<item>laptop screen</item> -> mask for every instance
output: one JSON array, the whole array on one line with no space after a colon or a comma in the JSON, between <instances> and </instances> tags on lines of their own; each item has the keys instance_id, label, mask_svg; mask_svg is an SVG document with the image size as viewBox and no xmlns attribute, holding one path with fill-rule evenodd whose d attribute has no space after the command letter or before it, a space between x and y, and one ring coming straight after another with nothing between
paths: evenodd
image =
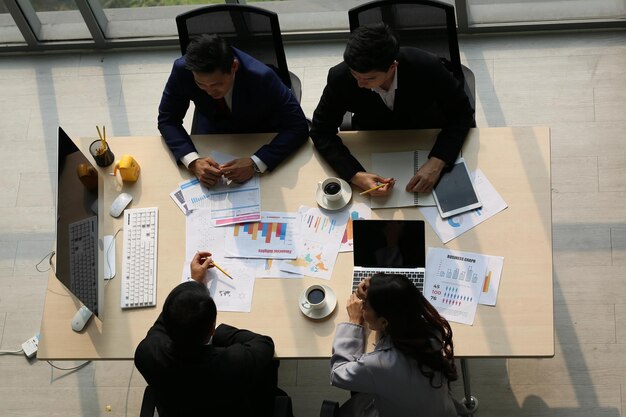
<instances>
[{"instance_id":1,"label":"laptop screen","mask_svg":"<svg viewBox=\"0 0 626 417\"><path fill-rule=\"evenodd\" d=\"M354 266L376 268L425 268L425 245L424 222L416 220L353 220L354 256Z\"/></svg>"}]
</instances>

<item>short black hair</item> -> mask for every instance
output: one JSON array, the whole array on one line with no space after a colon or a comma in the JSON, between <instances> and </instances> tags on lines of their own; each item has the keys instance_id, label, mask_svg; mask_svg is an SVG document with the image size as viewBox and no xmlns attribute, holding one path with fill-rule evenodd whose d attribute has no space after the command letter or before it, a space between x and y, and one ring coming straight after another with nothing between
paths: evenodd
<instances>
[{"instance_id":1,"label":"short black hair","mask_svg":"<svg viewBox=\"0 0 626 417\"><path fill-rule=\"evenodd\" d=\"M386 72L398 57L399 51L399 43L397 37L393 32L390 27L382 23L362 26L353 31L348 40L343 56L344 60L350 69L360 73L364 73L374 71L379 71Z\"/></svg>"},{"instance_id":2,"label":"short black hair","mask_svg":"<svg viewBox=\"0 0 626 417\"><path fill-rule=\"evenodd\" d=\"M216 320L217 311L215 303L211 297L206 286L195 281L190 281L180 284L174 288L168 296L163 306L163 319L166 330L175 346L187 350L202 346L208 341L213 326Z\"/></svg>"},{"instance_id":3,"label":"short black hair","mask_svg":"<svg viewBox=\"0 0 626 417\"><path fill-rule=\"evenodd\" d=\"M185 55L186 68L191 71L207 73L212 73L218 71L224 74L230 74L231 72L234 56L232 49L226 42L226 41L217 35L202 34L193 38L187 47Z\"/></svg>"}]
</instances>

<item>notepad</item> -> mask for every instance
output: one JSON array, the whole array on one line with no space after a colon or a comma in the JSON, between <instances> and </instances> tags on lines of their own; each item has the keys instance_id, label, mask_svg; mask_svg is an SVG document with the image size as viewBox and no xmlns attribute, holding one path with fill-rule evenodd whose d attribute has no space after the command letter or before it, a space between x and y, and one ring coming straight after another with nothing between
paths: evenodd
<instances>
[{"instance_id":1,"label":"notepad","mask_svg":"<svg viewBox=\"0 0 626 417\"><path fill-rule=\"evenodd\" d=\"M416 193L404 191L406 186L415 173L422 165L428 161L429 151L423 150L383 153L376 153L372 154L372 171L385 178L394 178L396 182L390 194L384 197L371 197L371 209L419 206L435 206L435 200L431 193Z\"/></svg>"}]
</instances>

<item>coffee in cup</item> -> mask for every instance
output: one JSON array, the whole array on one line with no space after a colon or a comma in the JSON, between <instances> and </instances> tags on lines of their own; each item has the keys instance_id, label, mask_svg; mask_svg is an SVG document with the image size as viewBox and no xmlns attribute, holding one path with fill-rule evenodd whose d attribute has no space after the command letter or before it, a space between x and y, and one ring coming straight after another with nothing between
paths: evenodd
<instances>
[{"instance_id":1,"label":"coffee in cup","mask_svg":"<svg viewBox=\"0 0 626 417\"><path fill-rule=\"evenodd\" d=\"M319 285L312 285L306 290L304 299L302 301L302 306L307 309L316 310L324 308L326 304L326 293L324 287Z\"/></svg>"},{"instance_id":2,"label":"coffee in cup","mask_svg":"<svg viewBox=\"0 0 626 417\"><path fill-rule=\"evenodd\" d=\"M329 177L319 184L320 187L323 193L324 197L327 201L335 201L339 200L342 196L342 187L340 179L333 177Z\"/></svg>"}]
</instances>

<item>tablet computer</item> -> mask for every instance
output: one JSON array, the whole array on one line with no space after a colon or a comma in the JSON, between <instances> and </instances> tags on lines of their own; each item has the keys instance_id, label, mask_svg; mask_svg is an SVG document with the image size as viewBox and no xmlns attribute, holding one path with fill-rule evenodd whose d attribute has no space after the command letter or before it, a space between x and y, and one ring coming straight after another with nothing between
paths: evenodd
<instances>
[{"instance_id":1,"label":"tablet computer","mask_svg":"<svg viewBox=\"0 0 626 417\"><path fill-rule=\"evenodd\" d=\"M475 189L464 160L460 157L450 171L443 174L440 180L434 189L433 194L438 209L442 218L450 217L471 210L482 207L482 204Z\"/></svg>"}]
</instances>

